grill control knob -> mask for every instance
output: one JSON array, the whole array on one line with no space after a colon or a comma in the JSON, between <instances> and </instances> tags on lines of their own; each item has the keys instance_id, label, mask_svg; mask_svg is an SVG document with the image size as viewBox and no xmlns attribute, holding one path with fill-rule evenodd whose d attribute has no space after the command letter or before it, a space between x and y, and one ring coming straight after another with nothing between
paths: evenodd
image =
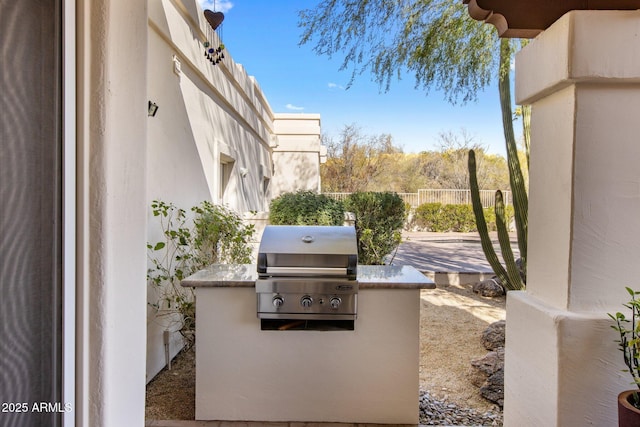
<instances>
[{"instance_id":1,"label":"grill control knob","mask_svg":"<svg viewBox=\"0 0 640 427\"><path fill-rule=\"evenodd\" d=\"M284 303L284 299L282 296L276 295L278 296L273 297L272 304L277 308L281 307Z\"/></svg>"},{"instance_id":2,"label":"grill control knob","mask_svg":"<svg viewBox=\"0 0 640 427\"><path fill-rule=\"evenodd\" d=\"M313 302L313 300L311 296L306 295L302 297L300 301L301 306L307 308L311 306Z\"/></svg>"},{"instance_id":3,"label":"grill control knob","mask_svg":"<svg viewBox=\"0 0 640 427\"><path fill-rule=\"evenodd\" d=\"M330 301L331 308L335 310L336 308L337 310L341 303L341 299L338 297L332 297Z\"/></svg>"}]
</instances>

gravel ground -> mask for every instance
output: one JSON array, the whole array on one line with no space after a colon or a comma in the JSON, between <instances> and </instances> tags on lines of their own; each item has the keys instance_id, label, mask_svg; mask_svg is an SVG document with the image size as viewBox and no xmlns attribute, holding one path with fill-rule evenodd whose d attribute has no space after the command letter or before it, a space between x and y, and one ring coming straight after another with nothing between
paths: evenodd
<instances>
[{"instance_id":1,"label":"gravel ground","mask_svg":"<svg viewBox=\"0 0 640 427\"><path fill-rule=\"evenodd\" d=\"M502 412L498 410L491 410L484 412L471 408L461 407L455 404L437 400L432 397L429 393L421 390L419 408L419 421L421 425L440 426L502 426Z\"/></svg>"}]
</instances>

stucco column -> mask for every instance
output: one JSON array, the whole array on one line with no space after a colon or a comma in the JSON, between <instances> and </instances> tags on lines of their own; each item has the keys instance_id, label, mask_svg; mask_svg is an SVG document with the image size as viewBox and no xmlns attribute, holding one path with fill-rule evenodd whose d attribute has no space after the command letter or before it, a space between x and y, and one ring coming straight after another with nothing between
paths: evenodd
<instances>
[{"instance_id":1,"label":"stucco column","mask_svg":"<svg viewBox=\"0 0 640 427\"><path fill-rule=\"evenodd\" d=\"M279 113L274 115L274 131L277 137L277 144L273 149L274 172L271 183L271 196L275 198L287 192L294 192L300 190L308 190L320 193L321 186L320 177L320 164L326 160L326 147L321 145L321 131L320 114L295 114Z\"/></svg>"},{"instance_id":2,"label":"stucco column","mask_svg":"<svg viewBox=\"0 0 640 427\"><path fill-rule=\"evenodd\" d=\"M516 59L516 96L518 104L532 104L529 224L528 284L526 292L510 292L507 302L507 334L505 378L505 426L617 426L616 397L620 391L631 388L629 375L620 371L624 368L606 312L620 311L627 296L624 286L640 288L640 11L574 11L564 16L520 52Z\"/></svg>"},{"instance_id":3,"label":"stucco column","mask_svg":"<svg viewBox=\"0 0 640 427\"><path fill-rule=\"evenodd\" d=\"M146 1L83 0L77 2L77 126L78 130L77 247L77 336L75 425L86 427L144 426L146 337L146 158L147 112L147 14Z\"/></svg>"}]
</instances>

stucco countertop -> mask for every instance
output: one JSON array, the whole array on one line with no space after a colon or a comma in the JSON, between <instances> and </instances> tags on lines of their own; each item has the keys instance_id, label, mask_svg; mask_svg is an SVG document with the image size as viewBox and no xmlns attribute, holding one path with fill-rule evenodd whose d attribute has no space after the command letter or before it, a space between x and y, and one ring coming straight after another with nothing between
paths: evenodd
<instances>
[{"instance_id":1,"label":"stucco countertop","mask_svg":"<svg viewBox=\"0 0 640 427\"><path fill-rule=\"evenodd\" d=\"M433 289L437 286L433 281L425 276L412 266L382 266L358 265L358 272L357 276L360 289ZM213 265L197 272L181 281L181 285L187 287L254 287L258 277L256 264L231 264L229 265Z\"/></svg>"}]
</instances>

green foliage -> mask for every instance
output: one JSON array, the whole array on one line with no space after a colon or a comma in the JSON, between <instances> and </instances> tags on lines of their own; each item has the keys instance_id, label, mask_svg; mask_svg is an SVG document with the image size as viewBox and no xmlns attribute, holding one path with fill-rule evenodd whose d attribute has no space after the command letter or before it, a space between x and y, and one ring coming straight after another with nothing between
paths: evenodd
<instances>
[{"instance_id":1,"label":"green foliage","mask_svg":"<svg viewBox=\"0 0 640 427\"><path fill-rule=\"evenodd\" d=\"M624 363L627 367L623 372L629 372L633 379L633 383L640 389L640 301L637 297L640 295L640 291L635 291L628 287L626 287L627 292L631 295L631 300L623 306L631 310L631 317L629 320L623 313L618 312L614 315L608 312L608 316L617 323L611 326L620 335L620 340L616 340L623 355ZM634 395L634 400L633 405L640 410L640 397L637 391Z\"/></svg>"},{"instance_id":2,"label":"green foliage","mask_svg":"<svg viewBox=\"0 0 640 427\"><path fill-rule=\"evenodd\" d=\"M415 209L414 224L419 227L429 231L438 232L448 231L449 227L447 223L442 218L442 209L443 205L440 203L427 203L420 205Z\"/></svg>"},{"instance_id":3,"label":"green foliage","mask_svg":"<svg viewBox=\"0 0 640 427\"><path fill-rule=\"evenodd\" d=\"M405 217L405 206L403 201L396 193L384 192L379 193L373 192L357 192L348 196L344 205L346 210L355 214L356 218L355 224L358 241L359 264L376 265L381 265L385 263L385 258L396 250L401 240L401 232Z\"/></svg>"},{"instance_id":4,"label":"green foliage","mask_svg":"<svg viewBox=\"0 0 640 427\"><path fill-rule=\"evenodd\" d=\"M426 203L416 208L416 221L418 226L425 228L430 231L441 233L451 231L467 233L475 229L475 219L470 205L444 205L441 203Z\"/></svg>"},{"instance_id":5,"label":"green foliage","mask_svg":"<svg viewBox=\"0 0 640 427\"><path fill-rule=\"evenodd\" d=\"M147 273L147 280L157 296L157 300L149 305L155 309L157 315L166 317L176 324L176 328L184 338L187 346L192 345L195 339L195 295L192 288L184 288L179 284L182 279L211 264L228 263L247 263L251 261L251 250L250 241L254 233L253 225L245 226L237 215L228 209L205 201L191 209L195 216L191 221L187 216L185 210L177 207L172 203L154 200L151 205L153 215L159 220L163 235L163 240L153 243L147 243L148 256L151 265Z\"/></svg>"},{"instance_id":6,"label":"green foliage","mask_svg":"<svg viewBox=\"0 0 640 427\"><path fill-rule=\"evenodd\" d=\"M453 205L449 204L443 206L443 213L450 223L450 230L458 232L469 232L475 229L475 220L472 209L470 205Z\"/></svg>"},{"instance_id":7,"label":"green foliage","mask_svg":"<svg viewBox=\"0 0 640 427\"><path fill-rule=\"evenodd\" d=\"M420 205L416 208L412 225L433 232L470 232L477 231L476 220L473 210L472 205L461 204L457 205L452 204L430 203ZM487 221L487 226L489 230L496 230L495 214L492 208L487 208L484 210ZM507 225L513 216L513 208L507 205L505 216Z\"/></svg>"},{"instance_id":8,"label":"green foliage","mask_svg":"<svg viewBox=\"0 0 640 427\"><path fill-rule=\"evenodd\" d=\"M271 201L270 207L269 222L274 225L342 225L344 218L344 209L342 203L326 196L309 191L301 191L294 193L286 193Z\"/></svg>"},{"instance_id":9,"label":"green foliage","mask_svg":"<svg viewBox=\"0 0 640 427\"><path fill-rule=\"evenodd\" d=\"M497 231L496 220L496 214L495 207L491 207L489 208L484 208L483 211L488 231ZM509 225L512 224L514 217L514 208L511 204L504 207L505 211L505 224ZM476 223L475 214L474 216L474 224ZM477 227L475 227L473 231L477 231Z\"/></svg>"},{"instance_id":10,"label":"green foliage","mask_svg":"<svg viewBox=\"0 0 640 427\"><path fill-rule=\"evenodd\" d=\"M198 206L193 207L191 211L195 212L194 225L195 234L194 245L200 265L204 265L232 263L243 264L251 262L252 249L249 243L254 233L253 225L245 226L242 222L241 218L227 208L204 201Z\"/></svg>"}]
</instances>

